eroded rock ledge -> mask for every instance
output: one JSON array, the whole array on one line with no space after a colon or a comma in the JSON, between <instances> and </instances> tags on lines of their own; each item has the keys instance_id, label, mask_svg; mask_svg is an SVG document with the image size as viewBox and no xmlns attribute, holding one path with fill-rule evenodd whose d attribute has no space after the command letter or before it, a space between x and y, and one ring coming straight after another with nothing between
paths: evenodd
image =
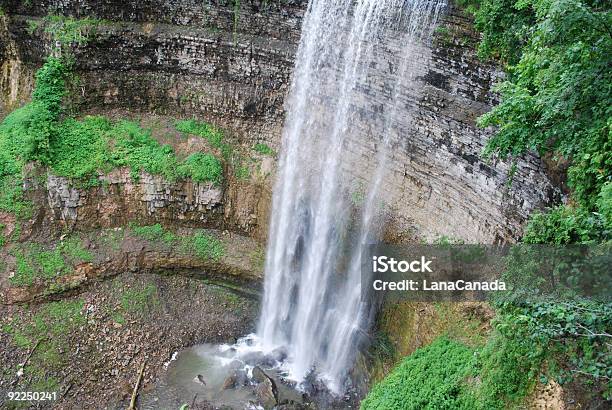
<instances>
[{"instance_id":1,"label":"eroded rock ledge","mask_svg":"<svg viewBox=\"0 0 612 410\"><path fill-rule=\"evenodd\" d=\"M15 275L20 263L11 247L0 249L0 255L5 262L0 280L0 303L10 305L52 299L63 293L80 293L89 285L127 272L136 274L151 273L186 276L236 289L246 294L258 295L263 277L263 250L253 239L228 232L206 231L211 238L218 239L223 251L219 257L205 256L182 250L176 243L165 243L160 240L153 241L136 236L130 229L115 228L111 229L92 231L78 238L83 242L84 249L93 255L92 261L77 263L70 273L57 275L51 278L35 278L31 285L14 285L11 280ZM51 249L58 245L64 238L42 244L47 249ZM194 231L187 229L182 229L177 233L177 237L188 237Z\"/></svg>"}]
</instances>

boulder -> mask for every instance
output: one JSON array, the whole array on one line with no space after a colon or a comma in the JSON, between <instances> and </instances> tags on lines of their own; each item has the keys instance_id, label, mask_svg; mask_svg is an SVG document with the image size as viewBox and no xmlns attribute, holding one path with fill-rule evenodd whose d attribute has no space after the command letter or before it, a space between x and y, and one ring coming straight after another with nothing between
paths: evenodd
<instances>
[{"instance_id":1,"label":"boulder","mask_svg":"<svg viewBox=\"0 0 612 410\"><path fill-rule=\"evenodd\" d=\"M270 410L276 407L278 403L277 401L276 390L273 382L271 379L267 379L256 386L255 391L256 396L265 410Z\"/></svg>"}]
</instances>

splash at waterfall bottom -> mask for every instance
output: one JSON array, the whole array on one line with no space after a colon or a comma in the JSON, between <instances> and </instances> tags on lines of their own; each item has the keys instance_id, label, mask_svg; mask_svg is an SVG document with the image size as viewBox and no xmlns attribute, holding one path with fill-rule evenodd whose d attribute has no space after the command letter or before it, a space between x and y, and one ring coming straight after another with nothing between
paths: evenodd
<instances>
[{"instance_id":1,"label":"splash at waterfall bottom","mask_svg":"<svg viewBox=\"0 0 612 410\"><path fill-rule=\"evenodd\" d=\"M179 352L166 364L167 370L162 379L152 390L143 394L141 398L143 409L178 408L185 404L190 405L189 409L269 409L273 408L289 410L308 409L338 409L357 408L359 398L357 393L350 390L342 396L335 395L325 385L325 378L313 372L301 384L292 380L290 371L291 363L283 348L264 351L257 335L252 334L239 339L235 344L203 344L191 347Z\"/></svg>"}]
</instances>

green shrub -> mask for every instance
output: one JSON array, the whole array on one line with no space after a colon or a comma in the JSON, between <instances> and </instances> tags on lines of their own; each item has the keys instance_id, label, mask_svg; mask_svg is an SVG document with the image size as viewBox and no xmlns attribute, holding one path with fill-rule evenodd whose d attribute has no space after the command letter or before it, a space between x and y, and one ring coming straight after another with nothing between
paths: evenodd
<instances>
[{"instance_id":1,"label":"green shrub","mask_svg":"<svg viewBox=\"0 0 612 410\"><path fill-rule=\"evenodd\" d=\"M177 175L178 161L172 148L168 145L162 145L152 137L151 131L141 128L137 123L130 121L120 121L113 127L114 139L113 151L111 152L112 162L114 166L127 166L131 168L134 178L142 171L155 175L161 175L171 181L177 179Z\"/></svg>"},{"instance_id":2,"label":"green shrub","mask_svg":"<svg viewBox=\"0 0 612 410\"><path fill-rule=\"evenodd\" d=\"M489 142L484 154L515 158L529 150L569 159L568 183L572 191L572 205L561 205L531 216L522 241L531 244L542 244L609 243L612 226L612 137L612 73L609 69L609 57L612 52L612 37L609 29L612 13L609 3L598 0L481 0L476 15L476 27L484 33L479 49L480 57L495 57L508 64L506 81L499 86L502 102L479 120L482 126L497 126L497 132ZM610 305L597 300L565 297L548 300L533 294L535 286L529 270L535 268L516 260L509 268L509 279L532 286L513 292L515 297L496 301L499 335L497 353L490 352L489 360L489 381L483 377L483 385L508 387L489 397L512 399L524 395L537 370L546 362L549 374L561 382L573 379L577 373L589 383L610 380L609 349L600 335L608 332L612 318ZM565 280L576 281L585 275L586 269L580 269ZM560 361L569 372L553 371L555 361ZM609 382L604 397L610 397Z\"/></svg>"},{"instance_id":3,"label":"green shrub","mask_svg":"<svg viewBox=\"0 0 612 410\"><path fill-rule=\"evenodd\" d=\"M69 68L59 59L49 58L42 68L37 71L35 88L32 98L32 102L14 111L5 118L0 125L0 176L20 174L23 164L28 161L38 160L47 163L49 159L49 149L51 141L56 134L57 121L61 112L61 102L65 94L65 78Z\"/></svg>"},{"instance_id":4,"label":"green shrub","mask_svg":"<svg viewBox=\"0 0 612 410\"><path fill-rule=\"evenodd\" d=\"M460 0L458 4L476 15L476 27L483 33L478 54L483 58L495 58L507 64L507 76L499 88L502 102L479 120L481 126L496 126L497 132L487 145L484 154L514 159L531 150L569 159L568 183L572 191L572 205L560 205L544 213L535 213L530 219L522 241L529 244L609 243L612 211L612 122L611 117L612 73L609 69L609 57L612 53L612 40L609 29L612 11L608 3L598 0ZM407 357L390 375L374 388L362 404L362 408L454 408L495 409L520 407L538 380L545 384L549 376L561 383L578 378L591 385L604 386L603 399L609 399L612 368L609 356L609 330L612 325L612 305L595 297L581 298L570 292L549 297L541 296L532 271L540 268L523 258L510 261L504 277L513 291L491 300L496 312L495 328L485 347L477 353L467 367L455 366L446 353L426 354L440 349L437 341ZM570 264L571 273L562 282L573 283L588 274L588 270ZM586 281L594 287L601 288L600 278ZM430 369L449 372L442 378ZM472 378L478 383L465 383Z\"/></svg>"},{"instance_id":5,"label":"green shrub","mask_svg":"<svg viewBox=\"0 0 612 410\"><path fill-rule=\"evenodd\" d=\"M64 96L65 78L68 68L61 60L50 58L37 73L35 89L31 102L9 114L0 124L0 209L16 214L20 218L28 217L32 206L23 198L23 180L22 169L27 161L40 161L47 164L50 158L49 147L56 133L56 124L61 111L61 101Z\"/></svg>"},{"instance_id":6,"label":"green shrub","mask_svg":"<svg viewBox=\"0 0 612 410\"><path fill-rule=\"evenodd\" d=\"M36 74L36 83L31 102L9 114L0 124L0 209L16 214L20 218L27 218L31 212L31 204L25 200L23 191L24 179L22 171L26 162L37 161L50 167L56 175L98 184L98 174L122 166L129 167L135 180L143 172L162 176L171 181L181 178L190 178L199 182L209 181L219 185L222 181L223 169L219 160L211 154L201 153L192 154L184 162L178 159L172 147L161 144L151 136L151 132L132 121L119 121L115 123L103 117L88 116L81 120L62 118L62 101L66 93L66 79L70 68L64 59L49 58ZM210 140L213 145L224 149L221 132L210 125L193 121L179 122L178 127L198 134ZM66 34L66 39L76 40L76 31L72 34ZM70 20L61 22L66 25Z\"/></svg>"},{"instance_id":7,"label":"green shrub","mask_svg":"<svg viewBox=\"0 0 612 410\"><path fill-rule=\"evenodd\" d=\"M82 45L86 43L95 35L97 28L101 21L93 18L87 18L77 19L61 15L50 15L43 18L44 27L44 31L52 36L53 40L63 45L77 44Z\"/></svg>"},{"instance_id":8,"label":"green shrub","mask_svg":"<svg viewBox=\"0 0 612 410\"><path fill-rule=\"evenodd\" d=\"M87 250L83 246L81 242L78 238L70 238L50 249L43 249L40 245L32 243L17 246L12 252L16 260L16 267L14 276L10 280L11 284L18 286L28 286L33 284L38 281L49 281L61 276L67 275L73 272L74 265L83 262L89 262L93 260L93 255Z\"/></svg>"},{"instance_id":9,"label":"green shrub","mask_svg":"<svg viewBox=\"0 0 612 410\"><path fill-rule=\"evenodd\" d=\"M223 168L220 160L212 154L204 153L194 153L187 157L181 165L178 171L180 175L191 177L193 181L200 182L211 182L217 185L221 184L223 173Z\"/></svg>"},{"instance_id":10,"label":"green shrub","mask_svg":"<svg viewBox=\"0 0 612 410\"><path fill-rule=\"evenodd\" d=\"M107 170L111 167L109 161L109 137L113 128L111 123L106 118L89 116L80 121L71 118L67 119L58 126L58 133L51 145L51 167L56 175L77 179L88 178L97 175L98 171Z\"/></svg>"},{"instance_id":11,"label":"green shrub","mask_svg":"<svg viewBox=\"0 0 612 410\"><path fill-rule=\"evenodd\" d=\"M220 241L212 236L203 232L196 232L193 237L186 239L185 245L188 250L192 252L197 256L203 259L208 259L219 260L224 254L224 248Z\"/></svg>"},{"instance_id":12,"label":"green shrub","mask_svg":"<svg viewBox=\"0 0 612 410\"><path fill-rule=\"evenodd\" d=\"M138 123L131 121L120 121L113 123L102 117L87 117L83 120L67 119L58 127L59 133L51 148L52 155L51 166L56 174L77 179L87 178L116 167L130 167L134 180L139 177L140 172L146 172L153 175L161 175L166 179L172 181L182 178L192 178L195 182L208 181L221 184L223 171L220 161L211 154L198 153L190 155L187 159L181 162L176 156L173 149L168 145L163 145L153 138L150 130L142 128Z\"/></svg>"},{"instance_id":13,"label":"green shrub","mask_svg":"<svg viewBox=\"0 0 612 410\"><path fill-rule=\"evenodd\" d=\"M532 343L509 335L495 334L489 341L483 350L477 355L476 370L481 382L479 386L471 391L474 399L474 408L486 410L513 408L524 399L538 380L545 352L540 345L535 348ZM502 319L498 323L498 328L502 327L506 320Z\"/></svg>"},{"instance_id":14,"label":"green shrub","mask_svg":"<svg viewBox=\"0 0 612 410\"><path fill-rule=\"evenodd\" d=\"M582 208L574 208L564 205L560 205L545 213L536 213L531 216L526 229L523 239L523 243L536 244L565 244L599 242L605 240L609 233L605 226L604 218L598 213L588 212Z\"/></svg>"},{"instance_id":15,"label":"green shrub","mask_svg":"<svg viewBox=\"0 0 612 410\"><path fill-rule=\"evenodd\" d=\"M367 410L374 409L386 410L455 409L472 409L474 403L467 384L467 378L473 373L474 361L474 351L463 344L441 337L429 345L419 349L405 359L383 380L375 385L361 404L361 409Z\"/></svg>"},{"instance_id":16,"label":"green shrub","mask_svg":"<svg viewBox=\"0 0 612 410\"><path fill-rule=\"evenodd\" d=\"M509 63L507 80L499 87L502 97L501 103L480 119L481 126L498 126L497 134L488 142L486 154L498 154L502 157L517 156L529 150L548 152L570 159L569 184L578 203L589 211L594 210L596 197L604 183L612 179L612 122L611 118L612 72L609 68L609 57L612 53L612 38L608 29L612 16L612 9L599 0L529 0L517 2L513 0L483 0L477 15L477 27L483 31L483 40L480 46L481 54L488 56L499 56Z\"/></svg>"},{"instance_id":17,"label":"green shrub","mask_svg":"<svg viewBox=\"0 0 612 410\"><path fill-rule=\"evenodd\" d=\"M275 155L275 151L266 144L262 143L256 143L253 148L255 151L265 155L273 156Z\"/></svg>"},{"instance_id":18,"label":"green shrub","mask_svg":"<svg viewBox=\"0 0 612 410\"><path fill-rule=\"evenodd\" d=\"M211 125L204 122L199 122L195 120L182 120L176 122L175 126L177 130L190 134L197 135L208 140L213 147L218 148L221 152L223 159L233 168L235 176L239 179L247 179L250 175L249 168L243 165L244 159L230 144L223 142L224 136L220 130ZM273 155L273 151L264 144L257 144L254 149L264 151L257 151L269 155ZM219 164L209 158L207 161L210 165L213 176L217 174L219 169ZM214 179L203 179L206 181L216 182Z\"/></svg>"},{"instance_id":19,"label":"green shrub","mask_svg":"<svg viewBox=\"0 0 612 410\"><path fill-rule=\"evenodd\" d=\"M208 140L212 146L218 148L222 148L223 134L220 130L209 124L204 122L200 122L193 120L185 120L177 121L175 125L176 129L182 132L199 136Z\"/></svg>"},{"instance_id":20,"label":"green shrub","mask_svg":"<svg viewBox=\"0 0 612 410\"><path fill-rule=\"evenodd\" d=\"M130 224L130 228L131 228L135 235L149 241L154 242L163 242L167 244L172 244L178 240L178 236L172 233L167 231L158 223L153 225L147 226L139 226L134 224Z\"/></svg>"},{"instance_id":21,"label":"green shrub","mask_svg":"<svg viewBox=\"0 0 612 410\"><path fill-rule=\"evenodd\" d=\"M598 196L597 201L597 208L603 220L603 224L608 231L608 237L611 230L612 232L612 182L607 182L602 188Z\"/></svg>"}]
</instances>

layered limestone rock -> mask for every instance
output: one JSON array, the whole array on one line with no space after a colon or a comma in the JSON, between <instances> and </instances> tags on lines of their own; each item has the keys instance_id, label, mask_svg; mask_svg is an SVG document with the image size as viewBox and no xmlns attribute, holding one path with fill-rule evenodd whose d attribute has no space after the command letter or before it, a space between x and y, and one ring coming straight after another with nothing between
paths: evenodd
<instances>
[{"instance_id":1,"label":"layered limestone rock","mask_svg":"<svg viewBox=\"0 0 612 410\"><path fill-rule=\"evenodd\" d=\"M222 203L223 189L210 183L195 183L190 180L171 182L160 176L141 173L138 179L133 178L129 169L121 168L99 177L97 186L90 188L78 188L69 179L48 174L46 182L47 202L53 218L72 226L76 224L83 228L113 227L124 225L131 221L161 220L174 221L190 221L202 224L220 214L219 209Z\"/></svg>"},{"instance_id":2,"label":"layered limestone rock","mask_svg":"<svg viewBox=\"0 0 612 410\"><path fill-rule=\"evenodd\" d=\"M279 148L283 118L283 102L289 86L306 0L282 1L167 1L129 2L89 0L83 1L62 0L21 2L4 0L5 22L0 33L3 64L2 95L24 95L35 67L40 65L53 44L42 23L36 25L48 12L102 19L85 44L74 47L75 68L80 79L74 102L84 109L126 109L202 118L227 129L246 145L260 141ZM532 211L559 200L560 192L551 184L542 161L534 154L519 159L511 184L508 183L511 167L508 162L484 162L481 153L492 131L476 127L476 118L497 103L491 87L502 77L499 67L479 61L474 50L478 39L469 19L452 6L446 10L432 44L414 49L414 80L399 93L400 110L393 140L393 149L383 193L390 206L389 238L401 237L407 230L427 239L446 234L473 242L511 241L521 236L523 223ZM239 219L264 237L268 212L271 184L257 185L247 184L231 186L223 199L231 202L248 195L257 199L249 212L239 211ZM353 172L357 181L374 171L377 145L382 137L375 129L368 132L369 138L353 138L347 146L347 154L354 158ZM383 44L378 70L384 71L388 53L398 52L393 44ZM176 205L170 199L148 201L158 213ZM253 190L265 190L265 195L256 194Z\"/></svg>"},{"instance_id":3,"label":"layered limestone rock","mask_svg":"<svg viewBox=\"0 0 612 410\"><path fill-rule=\"evenodd\" d=\"M139 109L149 112L203 116L225 128L237 131L244 137L261 140L267 135L280 136L283 114L283 100L287 91L306 1L194 1L173 2L156 0L147 2L95 1L55 1L45 2L4 1L3 8L10 16L6 31L0 35L0 42L8 44L14 40L18 44L11 49L1 47L7 64L5 77L12 80L3 80L3 94L7 94L8 84L15 78L31 76L32 70L15 71L12 67L39 67L55 45L40 19L51 13L94 18L102 20L89 35L89 42L73 51L81 82L76 94L80 97L81 108L95 107ZM31 30L39 22L40 28ZM29 83L21 78L20 83Z\"/></svg>"}]
</instances>

